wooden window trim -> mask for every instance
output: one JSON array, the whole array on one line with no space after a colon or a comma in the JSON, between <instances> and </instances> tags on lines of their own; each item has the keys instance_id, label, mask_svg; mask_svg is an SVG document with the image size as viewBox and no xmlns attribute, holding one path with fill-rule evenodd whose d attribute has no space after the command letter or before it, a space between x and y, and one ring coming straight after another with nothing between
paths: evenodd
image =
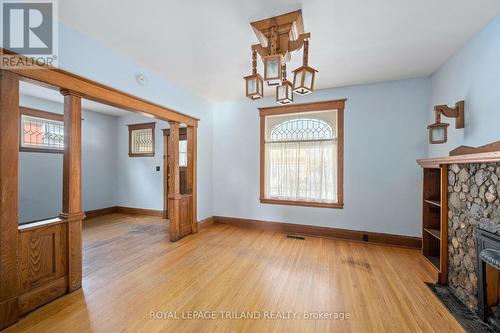
<instances>
[{"instance_id":1,"label":"wooden window trim","mask_svg":"<svg viewBox=\"0 0 500 333\"><path fill-rule=\"evenodd\" d=\"M287 205L311 207L315 207L339 209L343 209L344 205L343 189L344 171L344 112L346 99L335 100L318 102L269 107L259 108L260 122L260 203L267 204ZM324 111L327 110L337 110L337 128L338 132L337 155L337 203L327 203L310 201L273 199L265 198L265 116L289 114L304 112L309 112Z\"/></svg>"},{"instance_id":2,"label":"wooden window trim","mask_svg":"<svg viewBox=\"0 0 500 333\"><path fill-rule=\"evenodd\" d=\"M65 153L63 149L40 148L32 147L22 147L22 132L23 131L22 124L22 117L23 115L45 119L57 121L64 122L64 117L63 115L31 108L24 107L20 106L19 108L20 112L19 121L19 151L21 152L44 153L61 154Z\"/></svg>"},{"instance_id":3,"label":"wooden window trim","mask_svg":"<svg viewBox=\"0 0 500 333\"><path fill-rule=\"evenodd\" d=\"M155 129L156 123L154 122L150 122L152 123L131 124L127 125L129 130L129 157L154 157L155 155ZM152 129L152 153L132 153L132 132L135 130L139 130L142 129Z\"/></svg>"}]
</instances>

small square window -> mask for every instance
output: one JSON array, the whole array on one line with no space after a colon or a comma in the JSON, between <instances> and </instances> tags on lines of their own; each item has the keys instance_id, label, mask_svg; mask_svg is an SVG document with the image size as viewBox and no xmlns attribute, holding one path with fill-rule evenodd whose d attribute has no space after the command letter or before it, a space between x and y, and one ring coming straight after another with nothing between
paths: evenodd
<instances>
[{"instance_id":1,"label":"small square window","mask_svg":"<svg viewBox=\"0 0 500 333\"><path fill-rule=\"evenodd\" d=\"M154 157L155 151L155 123L146 123L144 124L138 124L128 125L129 131L129 157Z\"/></svg>"},{"instance_id":2,"label":"small square window","mask_svg":"<svg viewBox=\"0 0 500 333\"><path fill-rule=\"evenodd\" d=\"M64 147L64 123L62 115L52 113L44 111L20 107L21 114L20 121L20 151L33 152L63 153Z\"/></svg>"}]
</instances>

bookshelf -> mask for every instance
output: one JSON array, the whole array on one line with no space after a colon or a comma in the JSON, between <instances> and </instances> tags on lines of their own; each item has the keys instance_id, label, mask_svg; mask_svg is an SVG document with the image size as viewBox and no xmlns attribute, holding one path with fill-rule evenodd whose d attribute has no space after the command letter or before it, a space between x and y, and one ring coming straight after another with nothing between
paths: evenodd
<instances>
[{"instance_id":1,"label":"bookshelf","mask_svg":"<svg viewBox=\"0 0 500 333\"><path fill-rule=\"evenodd\" d=\"M448 169L446 164L442 166L428 167L423 168L423 198L422 231L422 254L426 261L436 270L438 278L437 279L440 284L447 284L447 175Z\"/></svg>"}]
</instances>

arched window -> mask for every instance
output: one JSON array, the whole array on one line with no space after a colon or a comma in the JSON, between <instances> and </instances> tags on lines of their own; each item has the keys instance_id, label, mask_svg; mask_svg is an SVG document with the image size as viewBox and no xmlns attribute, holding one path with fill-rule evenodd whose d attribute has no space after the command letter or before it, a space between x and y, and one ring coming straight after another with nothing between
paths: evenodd
<instances>
[{"instance_id":1,"label":"arched window","mask_svg":"<svg viewBox=\"0 0 500 333\"><path fill-rule=\"evenodd\" d=\"M330 140L334 138L333 128L324 120L313 118L297 118L284 121L275 126L271 129L270 138L271 141L298 141L321 140Z\"/></svg>"},{"instance_id":2,"label":"arched window","mask_svg":"<svg viewBox=\"0 0 500 333\"><path fill-rule=\"evenodd\" d=\"M343 208L342 181L343 130L343 102L333 101L332 105L337 107L330 109L314 110L315 104L311 104L311 109L302 107L296 112L291 111L294 107L269 110L268 115L265 109L261 109L261 138L263 143L261 157L261 202L275 204L289 204L320 207Z\"/></svg>"}]
</instances>

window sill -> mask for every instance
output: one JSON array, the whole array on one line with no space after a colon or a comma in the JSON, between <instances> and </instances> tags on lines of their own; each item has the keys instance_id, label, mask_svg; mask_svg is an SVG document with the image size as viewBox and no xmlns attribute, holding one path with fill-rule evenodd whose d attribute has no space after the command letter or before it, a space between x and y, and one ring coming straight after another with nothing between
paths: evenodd
<instances>
[{"instance_id":1,"label":"window sill","mask_svg":"<svg viewBox=\"0 0 500 333\"><path fill-rule=\"evenodd\" d=\"M64 152L64 150L58 149L42 148L24 147L19 147L19 151L22 152L42 153L48 153L59 154L63 154Z\"/></svg>"},{"instance_id":2,"label":"window sill","mask_svg":"<svg viewBox=\"0 0 500 333\"><path fill-rule=\"evenodd\" d=\"M156 155L153 153L146 153L142 154L129 154L129 157L153 157Z\"/></svg>"},{"instance_id":3,"label":"window sill","mask_svg":"<svg viewBox=\"0 0 500 333\"><path fill-rule=\"evenodd\" d=\"M343 209L344 205L342 202L338 203L324 203L320 202L302 201L285 200L275 199L271 199L261 198L259 202L265 204L288 205L294 206L315 207L324 208L339 209Z\"/></svg>"}]
</instances>

